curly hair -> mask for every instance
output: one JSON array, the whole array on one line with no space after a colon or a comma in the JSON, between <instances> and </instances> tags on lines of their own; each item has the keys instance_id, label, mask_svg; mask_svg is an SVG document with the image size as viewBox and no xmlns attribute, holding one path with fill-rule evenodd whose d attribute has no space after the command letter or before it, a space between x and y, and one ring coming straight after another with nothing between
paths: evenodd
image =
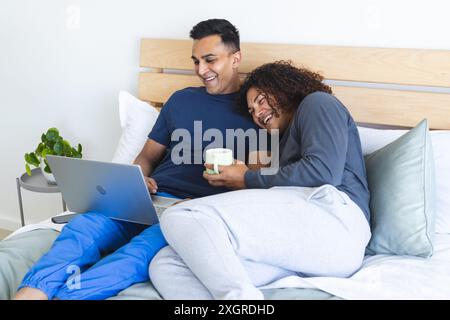
<instances>
[{"instance_id":1,"label":"curly hair","mask_svg":"<svg viewBox=\"0 0 450 320\"><path fill-rule=\"evenodd\" d=\"M264 64L250 72L245 79L241 87L237 97L237 104L240 112L248 114L247 93L250 88L254 88L262 92L265 96L269 105L276 110L290 112L296 109L302 100L309 94L318 91L320 91L332 94L332 88L322 82L323 78L320 74L316 73L304 68L298 68L294 66L291 61L282 61Z\"/></svg>"}]
</instances>

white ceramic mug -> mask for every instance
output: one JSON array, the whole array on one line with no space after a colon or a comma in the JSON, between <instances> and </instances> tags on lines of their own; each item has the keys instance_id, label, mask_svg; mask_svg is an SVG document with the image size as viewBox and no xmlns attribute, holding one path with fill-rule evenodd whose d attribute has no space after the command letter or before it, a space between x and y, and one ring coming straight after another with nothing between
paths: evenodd
<instances>
[{"instance_id":1,"label":"white ceramic mug","mask_svg":"<svg viewBox=\"0 0 450 320\"><path fill-rule=\"evenodd\" d=\"M212 149L207 149L205 152L205 163L209 164L213 164L214 170L206 169L207 174L219 174L219 170L218 167L219 165L224 166L232 165L233 163L233 152L231 149L221 148L214 148Z\"/></svg>"}]
</instances>

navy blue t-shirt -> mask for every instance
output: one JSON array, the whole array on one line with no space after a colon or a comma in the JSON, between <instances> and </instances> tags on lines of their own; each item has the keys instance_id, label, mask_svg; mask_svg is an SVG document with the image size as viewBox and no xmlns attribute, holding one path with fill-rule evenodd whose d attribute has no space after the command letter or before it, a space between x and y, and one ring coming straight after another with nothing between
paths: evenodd
<instances>
[{"instance_id":1,"label":"navy blue t-shirt","mask_svg":"<svg viewBox=\"0 0 450 320\"><path fill-rule=\"evenodd\" d=\"M233 147L234 158L245 161L249 151L258 148L253 148L248 138L240 145L245 145L245 153L237 152L239 144L237 138L228 132L229 139L227 140L227 129L233 130L241 129L245 132L249 129L258 130L258 128L249 117L240 114L235 106L236 93L216 95L209 94L204 87L189 87L174 93L165 104L153 128L148 137L167 147L167 151L164 157L151 176L157 183L159 192L166 192L182 198L193 198L221 193L230 190L226 188L212 187L202 176L204 169L202 155L206 147L210 148L211 141L215 143L214 147ZM172 158L172 151L181 156L175 159ZM181 158L191 160L179 163ZM218 134L222 135L222 139L216 139ZM229 144L234 141L234 146ZM187 149L189 154L184 154Z\"/></svg>"}]
</instances>

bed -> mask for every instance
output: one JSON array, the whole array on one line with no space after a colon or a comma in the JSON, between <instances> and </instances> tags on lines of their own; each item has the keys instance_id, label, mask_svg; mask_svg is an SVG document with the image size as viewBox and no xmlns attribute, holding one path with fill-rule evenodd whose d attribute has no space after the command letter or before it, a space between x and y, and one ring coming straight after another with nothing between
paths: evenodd
<instances>
[{"instance_id":1,"label":"bed","mask_svg":"<svg viewBox=\"0 0 450 320\"><path fill-rule=\"evenodd\" d=\"M370 154L394 141L426 117L429 129L439 130L433 137L436 165L437 210L436 225L431 228L433 251L430 257L422 257L412 254L394 254L384 253L367 256L360 270L348 279L316 278L283 279L262 289L266 299L450 299L450 204L446 198L450 191L450 159L446 146L450 146L449 132L450 128L450 51L382 48L370 48L282 44L244 43L241 48L243 53L242 76L254 68L264 63L283 59L290 60L299 66L305 66L324 75L336 95L348 108L359 125L364 154ZM160 108L174 91L189 86L201 86L200 82L192 72L191 40L141 39L140 66L147 69L139 74L138 98ZM23 227L0 243L0 299L10 299L28 268L47 251L58 234L58 227L46 221L40 224ZM110 299L162 299L151 282L135 284Z\"/></svg>"}]
</instances>

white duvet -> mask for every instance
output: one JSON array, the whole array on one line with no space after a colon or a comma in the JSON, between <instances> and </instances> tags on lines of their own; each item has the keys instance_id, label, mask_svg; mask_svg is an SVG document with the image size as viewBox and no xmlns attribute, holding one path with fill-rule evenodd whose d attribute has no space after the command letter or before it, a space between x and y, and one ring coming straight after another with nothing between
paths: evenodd
<instances>
[{"instance_id":1,"label":"white duvet","mask_svg":"<svg viewBox=\"0 0 450 320\"><path fill-rule=\"evenodd\" d=\"M346 299L450 299L450 234L436 234L435 241L435 250L433 256L428 259L407 256L385 255L367 256L361 268L349 278L318 277L302 278L293 276L281 279L263 288L297 287L302 288L317 288L334 295Z\"/></svg>"},{"instance_id":2,"label":"white duvet","mask_svg":"<svg viewBox=\"0 0 450 320\"><path fill-rule=\"evenodd\" d=\"M366 257L360 270L348 278L316 277L303 278L295 276L286 277L261 288L316 288L345 299L437 299L450 299L450 234L435 234L434 253L432 257L428 259L406 256L380 255ZM49 219L41 223L29 225L19 229L12 234L8 238L21 233L37 229L53 229L61 232L62 225L55 224Z\"/></svg>"}]
</instances>

